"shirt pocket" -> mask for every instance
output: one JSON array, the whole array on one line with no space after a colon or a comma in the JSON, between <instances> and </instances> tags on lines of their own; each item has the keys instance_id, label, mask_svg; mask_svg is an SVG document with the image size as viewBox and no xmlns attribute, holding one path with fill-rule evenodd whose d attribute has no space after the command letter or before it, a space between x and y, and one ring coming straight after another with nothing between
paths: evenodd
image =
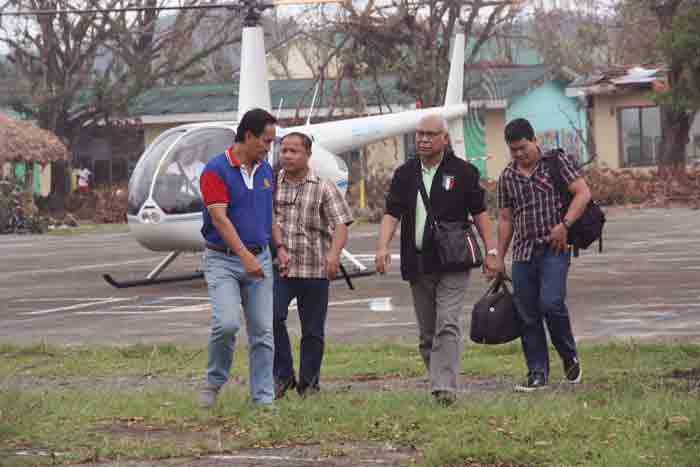
<instances>
[{"instance_id":1,"label":"shirt pocket","mask_svg":"<svg viewBox=\"0 0 700 467\"><path fill-rule=\"evenodd\" d=\"M304 207L304 212L300 213L303 219L303 223L307 231L312 232L317 232L323 230L325 225L329 222L325 219L325 215L321 210L321 201L318 199L314 199L308 204L308 208Z\"/></svg>"}]
</instances>

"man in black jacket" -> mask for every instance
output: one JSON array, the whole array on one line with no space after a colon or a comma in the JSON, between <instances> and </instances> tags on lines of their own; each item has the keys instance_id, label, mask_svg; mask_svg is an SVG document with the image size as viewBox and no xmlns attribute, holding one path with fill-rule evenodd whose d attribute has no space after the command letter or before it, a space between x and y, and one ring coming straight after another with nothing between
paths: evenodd
<instances>
[{"instance_id":1,"label":"man in black jacket","mask_svg":"<svg viewBox=\"0 0 700 467\"><path fill-rule=\"evenodd\" d=\"M395 171L386 200L386 212L382 220L375 261L377 270L381 274L387 273L390 261L389 245L400 220L401 222L401 273L403 279L410 282L420 337L419 349L430 376L432 393L437 402L448 405L455 401L463 340L464 318L463 305L469 274L467 267L462 272L444 272L440 270L438 258L431 237L431 230L426 224L427 213L419 191L419 181L421 177L429 196L429 203L436 219L444 221L467 221L471 215L486 247L485 271L491 275L496 267L497 252L489 218L486 211L485 192L479 184L479 172L473 165L455 156L448 146L448 129L446 121L440 115L428 115L421 120L416 131L416 158L409 160Z\"/></svg>"}]
</instances>

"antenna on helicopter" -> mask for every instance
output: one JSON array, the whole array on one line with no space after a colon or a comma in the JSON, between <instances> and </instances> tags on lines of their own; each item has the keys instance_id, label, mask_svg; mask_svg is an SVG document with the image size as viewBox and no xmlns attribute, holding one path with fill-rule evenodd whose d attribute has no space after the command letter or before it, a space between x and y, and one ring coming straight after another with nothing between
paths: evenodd
<instances>
[{"instance_id":1,"label":"antenna on helicopter","mask_svg":"<svg viewBox=\"0 0 700 467\"><path fill-rule=\"evenodd\" d=\"M315 103L320 82L317 82L315 88L311 104L307 118L306 125L310 125L310 121L312 116L315 105Z\"/></svg>"},{"instance_id":2,"label":"antenna on helicopter","mask_svg":"<svg viewBox=\"0 0 700 467\"><path fill-rule=\"evenodd\" d=\"M276 118L279 122L279 120L281 114L281 110L284 99L285 98L281 98L278 107L276 117Z\"/></svg>"}]
</instances>

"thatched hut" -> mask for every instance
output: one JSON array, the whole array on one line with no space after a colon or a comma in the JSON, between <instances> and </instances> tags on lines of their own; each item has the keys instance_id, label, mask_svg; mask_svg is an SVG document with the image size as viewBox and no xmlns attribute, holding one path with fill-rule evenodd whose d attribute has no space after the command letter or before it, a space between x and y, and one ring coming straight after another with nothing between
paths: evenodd
<instances>
[{"instance_id":1,"label":"thatched hut","mask_svg":"<svg viewBox=\"0 0 700 467\"><path fill-rule=\"evenodd\" d=\"M13 119L0 113L0 165L9 162L35 162L44 163L67 160L69 157L69 153L65 145L51 132L41 129L30 123Z\"/></svg>"},{"instance_id":2,"label":"thatched hut","mask_svg":"<svg viewBox=\"0 0 700 467\"><path fill-rule=\"evenodd\" d=\"M14 119L0 113L0 180L4 180L4 189L22 189L28 193L45 198L57 189L62 193L66 192L64 188L66 184L60 174L65 174L70 154L67 148L55 135L28 122Z\"/></svg>"}]
</instances>

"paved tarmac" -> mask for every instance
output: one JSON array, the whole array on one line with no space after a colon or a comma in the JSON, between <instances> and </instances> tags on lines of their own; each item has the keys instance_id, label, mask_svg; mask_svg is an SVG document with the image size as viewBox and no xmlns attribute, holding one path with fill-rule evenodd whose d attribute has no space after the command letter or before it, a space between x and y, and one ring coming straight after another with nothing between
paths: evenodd
<instances>
[{"instance_id":1,"label":"paved tarmac","mask_svg":"<svg viewBox=\"0 0 700 467\"><path fill-rule=\"evenodd\" d=\"M128 289L115 289L102 280L101 274L110 273L120 279L141 279L162 258L161 254L145 250L126 233L61 236L0 236L0 342L30 343L42 341L58 344L117 344L173 342L191 345L205 345L210 315L206 286L203 280ZM610 211L604 242L604 252L586 251L572 265L569 284L569 301L575 333L580 340L605 340L613 338L700 338L700 218L697 211L684 209L660 210L618 210ZM333 283L327 330L329 340L351 342L416 341L416 328L409 288L398 274L398 241L394 241L394 267L387 276L356 279L356 291L350 291L342 280ZM367 264L372 265L377 226L362 225L352 229L349 250ZM201 254L189 254L177 260L165 274L188 273L198 268ZM485 281L476 272L470 281L465 314L485 288ZM290 314L290 329L298 334L296 313Z\"/></svg>"}]
</instances>

